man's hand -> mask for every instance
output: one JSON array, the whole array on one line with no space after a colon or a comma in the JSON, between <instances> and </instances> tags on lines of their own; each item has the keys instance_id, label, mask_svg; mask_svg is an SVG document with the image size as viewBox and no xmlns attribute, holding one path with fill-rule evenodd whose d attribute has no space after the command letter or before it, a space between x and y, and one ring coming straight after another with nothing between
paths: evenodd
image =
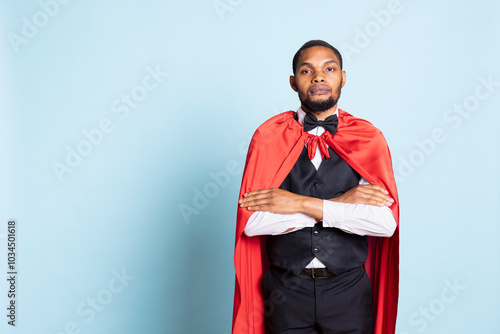
<instances>
[{"instance_id":1,"label":"man's hand","mask_svg":"<svg viewBox=\"0 0 500 334\"><path fill-rule=\"evenodd\" d=\"M380 186L371 184L367 184L365 185L359 185L351 189L340 196L329 200L337 202L355 204L364 204L382 207L392 205L394 201L388 194L387 190Z\"/></svg>"},{"instance_id":2,"label":"man's hand","mask_svg":"<svg viewBox=\"0 0 500 334\"><path fill-rule=\"evenodd\" d=\"M266 211L276 213L285 214L302 213L310 216L318 220L322 220L323 210L322 200L310 197L298 195L288 191L276 188L271 189L265 189L253 191L244 194L242 199L239 200L240 206L246 208L251 211Z\"/></svg>"},{"instance_id":3,"label":"man's hand","mask_svg":"<svg viewBox=\"0 0 500 334\"><path fill-rule=\"evenodd\" d=\"M300 209L302 204L303 196L302 196L277 188L265 189L253 191L244 194L242 199L238 200L241 207L245 207L251 211L267 211L276 213L289 214L300 212Z\"/></svg>"}]
</instances>

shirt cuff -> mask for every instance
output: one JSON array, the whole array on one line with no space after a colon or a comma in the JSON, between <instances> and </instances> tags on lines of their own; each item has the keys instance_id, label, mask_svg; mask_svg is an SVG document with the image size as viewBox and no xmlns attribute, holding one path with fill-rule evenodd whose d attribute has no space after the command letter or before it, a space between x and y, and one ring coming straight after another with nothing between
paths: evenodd
<instances>
[{"instance_id":1,"label":"shirt cuff","mask_svg":"<svg viewBox=\"0 0 500 334\"><path fill-rule=\"evenodd\" d=\"M344 211L345 206L340 203L328 200L323 200L323 227L330 227L339 228L345 224L345 209Z\"/></svg>"},{"instance_id":2,"label":"shirt cuff","mask_svg":"<svg viewBox=\"0 0 500 334\"><path fill-rule=\"evenodd\" d=\"M289 214L283 214L261 211L257 211L252 214L247 223L244 232L248 237L259 235L279 235L296 231L306 227L313 227L316 222L314 218L301 213ZM287 230L291 228L291 230Z\"/></svg>"}]
</instances>

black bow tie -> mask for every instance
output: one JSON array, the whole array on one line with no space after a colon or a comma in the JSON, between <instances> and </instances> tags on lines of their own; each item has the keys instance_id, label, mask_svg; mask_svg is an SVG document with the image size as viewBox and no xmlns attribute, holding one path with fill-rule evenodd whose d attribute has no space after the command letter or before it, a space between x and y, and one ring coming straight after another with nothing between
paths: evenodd
<instances>
[{"instance_id":1,"label":"black bow tie","mask_svg":"<svg viewBox=\"0 0 500 334\"><path fill-rule=\"evenodd\" d=\"M316 117L311 113L307 113L304 119L304 129L306 132L311 130L319 126L321 126L327 131L331 133L332 135L336 133L338 124L338 120L337 115L332 115L328 117L323 121L318 121Z\"/></svg>"}]
</instances>

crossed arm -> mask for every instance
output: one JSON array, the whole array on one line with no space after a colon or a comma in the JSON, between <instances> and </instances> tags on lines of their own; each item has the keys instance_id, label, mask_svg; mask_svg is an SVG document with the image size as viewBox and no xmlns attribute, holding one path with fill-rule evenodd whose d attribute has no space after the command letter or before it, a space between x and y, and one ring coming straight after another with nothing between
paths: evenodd
<instances>
[{"instance_id":1,"label":"crossed arm","mask_svg":"<svg viewBox=\"0 0 500 334\"><path fill-rule=\"evenodd\" d=\"M317 222L323 220L323 226L338 227L348 232L364 235L391 236L396 226L392 213L388 207L393 203L393 199L389 197L387 191L380 186L368 184L361 184L346 192L342 195L325 202L321 199L298 195L281 189L263 189L246 193L239 202L240 206L256 212L260 210L259 215L271 212L271 215L276 214L282 217L291 217L306 217L305 221L301 218L302 222L296 226L288 228L280 233L286 233L298 229L301 224L311 225L307 221ZM338 219L339 215L333 216L332 208L336 212L342 212L341 217L349 217L352 219ZM360 223L349 224L349 221L362 221L363 228L359 229ZM326 206L328 211L323 212Z\"/></svg>"}]
</instances>

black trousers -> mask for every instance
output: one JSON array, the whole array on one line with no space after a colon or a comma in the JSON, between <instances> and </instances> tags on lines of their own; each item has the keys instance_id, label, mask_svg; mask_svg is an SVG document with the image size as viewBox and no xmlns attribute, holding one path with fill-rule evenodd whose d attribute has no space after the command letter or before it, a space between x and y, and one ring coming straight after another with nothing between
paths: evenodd
<instances>
[{"instance_id":1,"label":"black trousers","mask_svg":"<svg viewBox=\"0 0 500 334\"><path fill-rule=\"evenodd\" d=\"M363 266L346 271L336 276L325 278L314 278L302 275L296 275L289 271L272 266L265 274L262 281L265 312L265 324L266 334L373 334L372 292L371 284Z\"/></svg>"}]
</instances>

